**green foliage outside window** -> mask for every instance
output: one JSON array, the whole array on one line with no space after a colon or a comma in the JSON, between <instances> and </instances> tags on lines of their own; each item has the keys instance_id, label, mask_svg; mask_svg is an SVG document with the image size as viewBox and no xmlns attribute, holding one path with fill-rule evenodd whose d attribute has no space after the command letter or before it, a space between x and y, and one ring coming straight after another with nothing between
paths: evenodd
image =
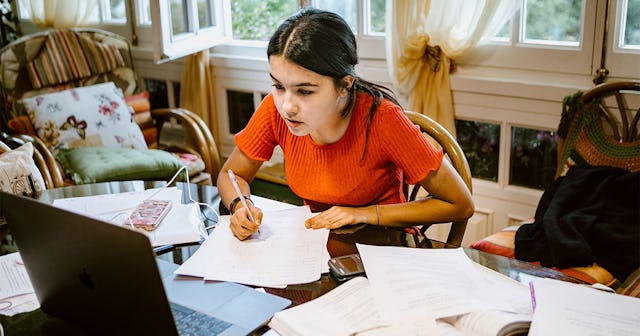
<instances>
[{"instance_id":1,"label":"green foliage outside window","mask_svg":"<svg viewBox=\"0 0 640 336\"><path fill-rule=\"evenodd\" d=\"M386 11L386 7L385 0L371 0L370 3L371 9L370 13L371 27L371 32L384 33L386 30L385 26L386 20L385 16Z\"/></svg>"},{"instance_id":2,"label":"green foliage outside window","mask_svg":"<svg viewBox=\"0 0 640 336\"><path fill-rule=\"evenodd\" d=\"M624 42L625 45L631 45L640 46L640 0L628 0L628 3L626 19Z\"/></svg>"},{"instance_id":3,"label":"green foliage outside window","mask_svg":"<svg viewBox=\"0 0 640 336\"><path fill-rule=\"evenodd\" d=\"M553 182L557 165L557 133L553 132L524 128L513 127L512 132L511 159L509 184L532 188L545 189Z\"/></svg>"},{"instance_id":4,"label":"green foliage outside window","mask_svg":"<svg viewBox=\"0 0 640 336\"><path fill-rule=\"evenodd\" d=\"M292 0L270 0L266 1L260 0L231 0L232 20L232 26L233 38L237 40L261 40L265 41L269 39L280 23L297 11L297 5L298 1Z\"/></svg>"},{"instance_id":5,"label":"green foliage outside window","mask_svg":"<svg viewBox=\"0 0 640 336\"><path fill-rule=\"evenodd\" d=\"M457 140L464 152L471 170L472 177L497 182L498 178L499 149L500 145L500 125L474 121L456 120L455 124L456 126Z\"/></svg>"},{"instance_id":6,"label":"green foliage outside window","mask_svg":"<svg viewBox=\"0 0 640 336\"><path fill-rule=\"evenodd\" d=\"M556 0L552 1L544 0L526 0L526 28L525 39L552 41L580 42L580 40L583 0Z\"/></svg>"},{"instance_id":7,"label":"green foliage outside window","mask_svg":"<svg viewBox=\"0 0 640 336\"><path fill-rule=\"evenodd\" d=\"M15 2L11 0L0 0L0 47L1 47L15 40L21 36L21 33L19 28L17 15L14 15L15 9Z\"/></svg>"}]
</instances>

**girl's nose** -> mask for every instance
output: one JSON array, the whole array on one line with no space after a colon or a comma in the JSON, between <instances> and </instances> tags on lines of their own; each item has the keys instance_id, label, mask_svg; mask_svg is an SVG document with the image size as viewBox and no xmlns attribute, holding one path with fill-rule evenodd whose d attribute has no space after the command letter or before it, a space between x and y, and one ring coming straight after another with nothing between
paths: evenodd
<instances>
[{"instance_id":1,"label":"girl's nose","mask_svg":"<svg viewBox=\"0 0 640 336\"><path fill-rule=\"evenodd\" d=\"M288 94L285 94L283 101L282 107L283 111L287 116L287 117L292 118L296 116L298 112L297 104L295 103L295 99Z\"/></svg>"}]
</instances>

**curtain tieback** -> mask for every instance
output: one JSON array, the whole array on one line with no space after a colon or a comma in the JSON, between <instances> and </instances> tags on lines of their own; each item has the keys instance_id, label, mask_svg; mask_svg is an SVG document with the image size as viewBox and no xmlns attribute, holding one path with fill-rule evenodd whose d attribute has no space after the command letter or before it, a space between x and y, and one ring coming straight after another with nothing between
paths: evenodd
<instances>
[{"instance_id":1,"label":"curtain tieback","mask_svg":"<svg viewBox=\"0 0 640 336\"><path fill-rule=\"evenodd\" d=\"M427 45L424 55L425 61L429 63L431 68L433 72L436 72L440 66L442 59L447 57L447 55L443 53L439 46L433 46ZM449 58L449 73L454 73L456 69L456 65L453 59Z\"/></svg>"}]
</instances>

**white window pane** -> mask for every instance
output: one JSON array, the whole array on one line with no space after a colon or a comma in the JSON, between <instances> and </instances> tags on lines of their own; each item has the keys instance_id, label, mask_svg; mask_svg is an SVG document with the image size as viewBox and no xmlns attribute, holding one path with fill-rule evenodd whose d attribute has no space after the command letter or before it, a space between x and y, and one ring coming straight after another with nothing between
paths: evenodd
<instances>
[{"instance_id":1,"label":"white window pane","mask_svg":"<svg viewBox=\"0 0 640 336\"><path fill-rule=\"evenodd\" d=\"M21 19L30 20L31 18L30 11L28 7L28 5L29 5L27 0L18 0L17 7L18 7L19 17Z\"/></svg>"},{"instance_id":2,"label":"white window pane","mask_svg":"<svg viewBox=\"0 0 640 336\"><path fill-rule=\"evenodd\" d=\"M298 9L298 0L270 0L266 1L260 0L231 0L232 22L232 29L233 39L238 40L252 40L267 41L280 24L287 18L295 13Z\"/></svg>"},{"instance_id":3,"label":"white window pane","mask_svg":"<svg viewBox=\"0 0 640 336\"><path fill-rule=\"evenodd\" d=\"M137 6L138 24L141 25L151 25L151 17L150 0L138 0L137 2Z\"/></svg>"},{"instance_id":4,"label":"white window pane","mask_svg":"<svg viewBox=\"0 0 640 336\"><path fill-rule=\"evenodd\" d=\"M377 35L384 34L386 30L385 27L386 7L385 0L369 0L369 7L368 19L369 17L368 34L371 35Z\"/></svg>"},{"instance_id":5,"label":"white window pane","mask_svg":"<svg viewBox=\"0 0 640 336\"><path fill-rule=\"evenodd\" d=\"M316 7L322 9L333 12L341 16L349 25L356 35L358 31L358 9L356 0L324 0L322 1L318 1Z\"/></svg>"},{"instance_id":6,"label":"white window pane","mask_svg":"<svg viewBox=\"0 0 640 336\"><path fill-rule=\"evenodd\" d=\"M96 6L91 13L88 20L88 23L92 23L94 24L99 23L102 21L101 18L101 10L99 6Z\"/></svg>"},{"instance_id":7,"label":"white window pane","mask_svg":"<svg viewBox=\"0 0 640 336\"><path fill-rule=\"evenodd\" d=\"M171 0L170 4L171 20L171 30L173 35L177 35L188 32L189 30L188 24L187 9L188 4L187 4L186 0Z\"/></svg>"},{"instance_id":8,"label":"white window pane","mask_svg":"<svg viewBox=\"0 0 640 336\"><path fill-rule=\"evenodd\" d=\"M126 21L127 17L125 0L109 0L109 19L115 21Z\"/></svg>"},{"instance_id":9,"label":"white window pane","mask_svg":"<svg viewBox=\"0 0 640 336\"><path fill-rule=\"evenodd\" d=\"M523 42L530 43L556 45L579 46L581 42L582 25L584 4L584 0L525 0L525 13L523 19Z\"/></svg>"},{"instance_id":10,"label":"white window pane","mask_svg":"<svg viewBox=\"0 0 640 336\"><path fill-rule=\"evenodd\" d=\"M216 26L215 13L211 0L198 0L197 3L198 14L199 28L201 29L203 28Z\"/></svg>"},{"instance_id":11,"label":"white window pane","mask_svg":"<svg viewBox=\"0 0 640 336\"><path fill-rule=\"evenodd\" d=\"M217 14L215 18L205 19L219 24L198 30L200 17L198 17L200 0L150 0L151 8L154 60L157 64L179 58L222 43L228 42L229 38L225 36L223 17L221 16L223 1L206 1L203 3L211 3L214 7L208 9L209 15Z\"/></svg>"},{"instance_id":12,"label":"white window pane","mask_svg":"<svg viewBox=\"0 0 640 336\"><path fill-rule=\"evenodd\" d=\"M492 39L493 42L504 43L509 43L511 40L513 25L513 20L509 20Z\"/></svg>"},{"instance_id":13,"label":"white window pane","mask_svg":"<svg viewBox=\"0 0 640 336\"><path fill-rule=\"evenodd\" d=\"M626 15L624 15L624 26L622 27L623 35L621 39L623 41L620 45L621 48L627 48L640 49L640 0L627 0L625 11L626 11Z\"/></svg>"}]
</instances>

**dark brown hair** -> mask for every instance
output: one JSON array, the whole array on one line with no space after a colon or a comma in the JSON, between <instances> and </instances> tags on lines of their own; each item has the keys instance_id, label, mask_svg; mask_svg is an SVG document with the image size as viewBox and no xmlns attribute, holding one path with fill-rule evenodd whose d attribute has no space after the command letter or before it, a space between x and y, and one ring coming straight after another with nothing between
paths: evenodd
<instances>
[{"instance_id":1,"label":"dark brown hair","mask_svg":"<svg viewBox=\"0 0 640 336\"><path fill-rule=\"evenodd\" d=\"M344 88L343 78L348 75L354 77L355 81L353 86L349 88L349 101L342 113L343 118L347 116L355 103L356 91L364 91L373 98L373 103L370 109L367 127L367 140L368 140L370 124L376 110L383 98L389 99L396 104L400 105L391 91L387 87L366 81L355 74L355 66L358 61L356 39L350 27L343 18L332 12L306 7L284 21L277 29L270 39L267 50L267 57L274 55L281 56L304 68L319 74L333 78L335 86L339 88Z\"/></svg>"}]
</instances>

